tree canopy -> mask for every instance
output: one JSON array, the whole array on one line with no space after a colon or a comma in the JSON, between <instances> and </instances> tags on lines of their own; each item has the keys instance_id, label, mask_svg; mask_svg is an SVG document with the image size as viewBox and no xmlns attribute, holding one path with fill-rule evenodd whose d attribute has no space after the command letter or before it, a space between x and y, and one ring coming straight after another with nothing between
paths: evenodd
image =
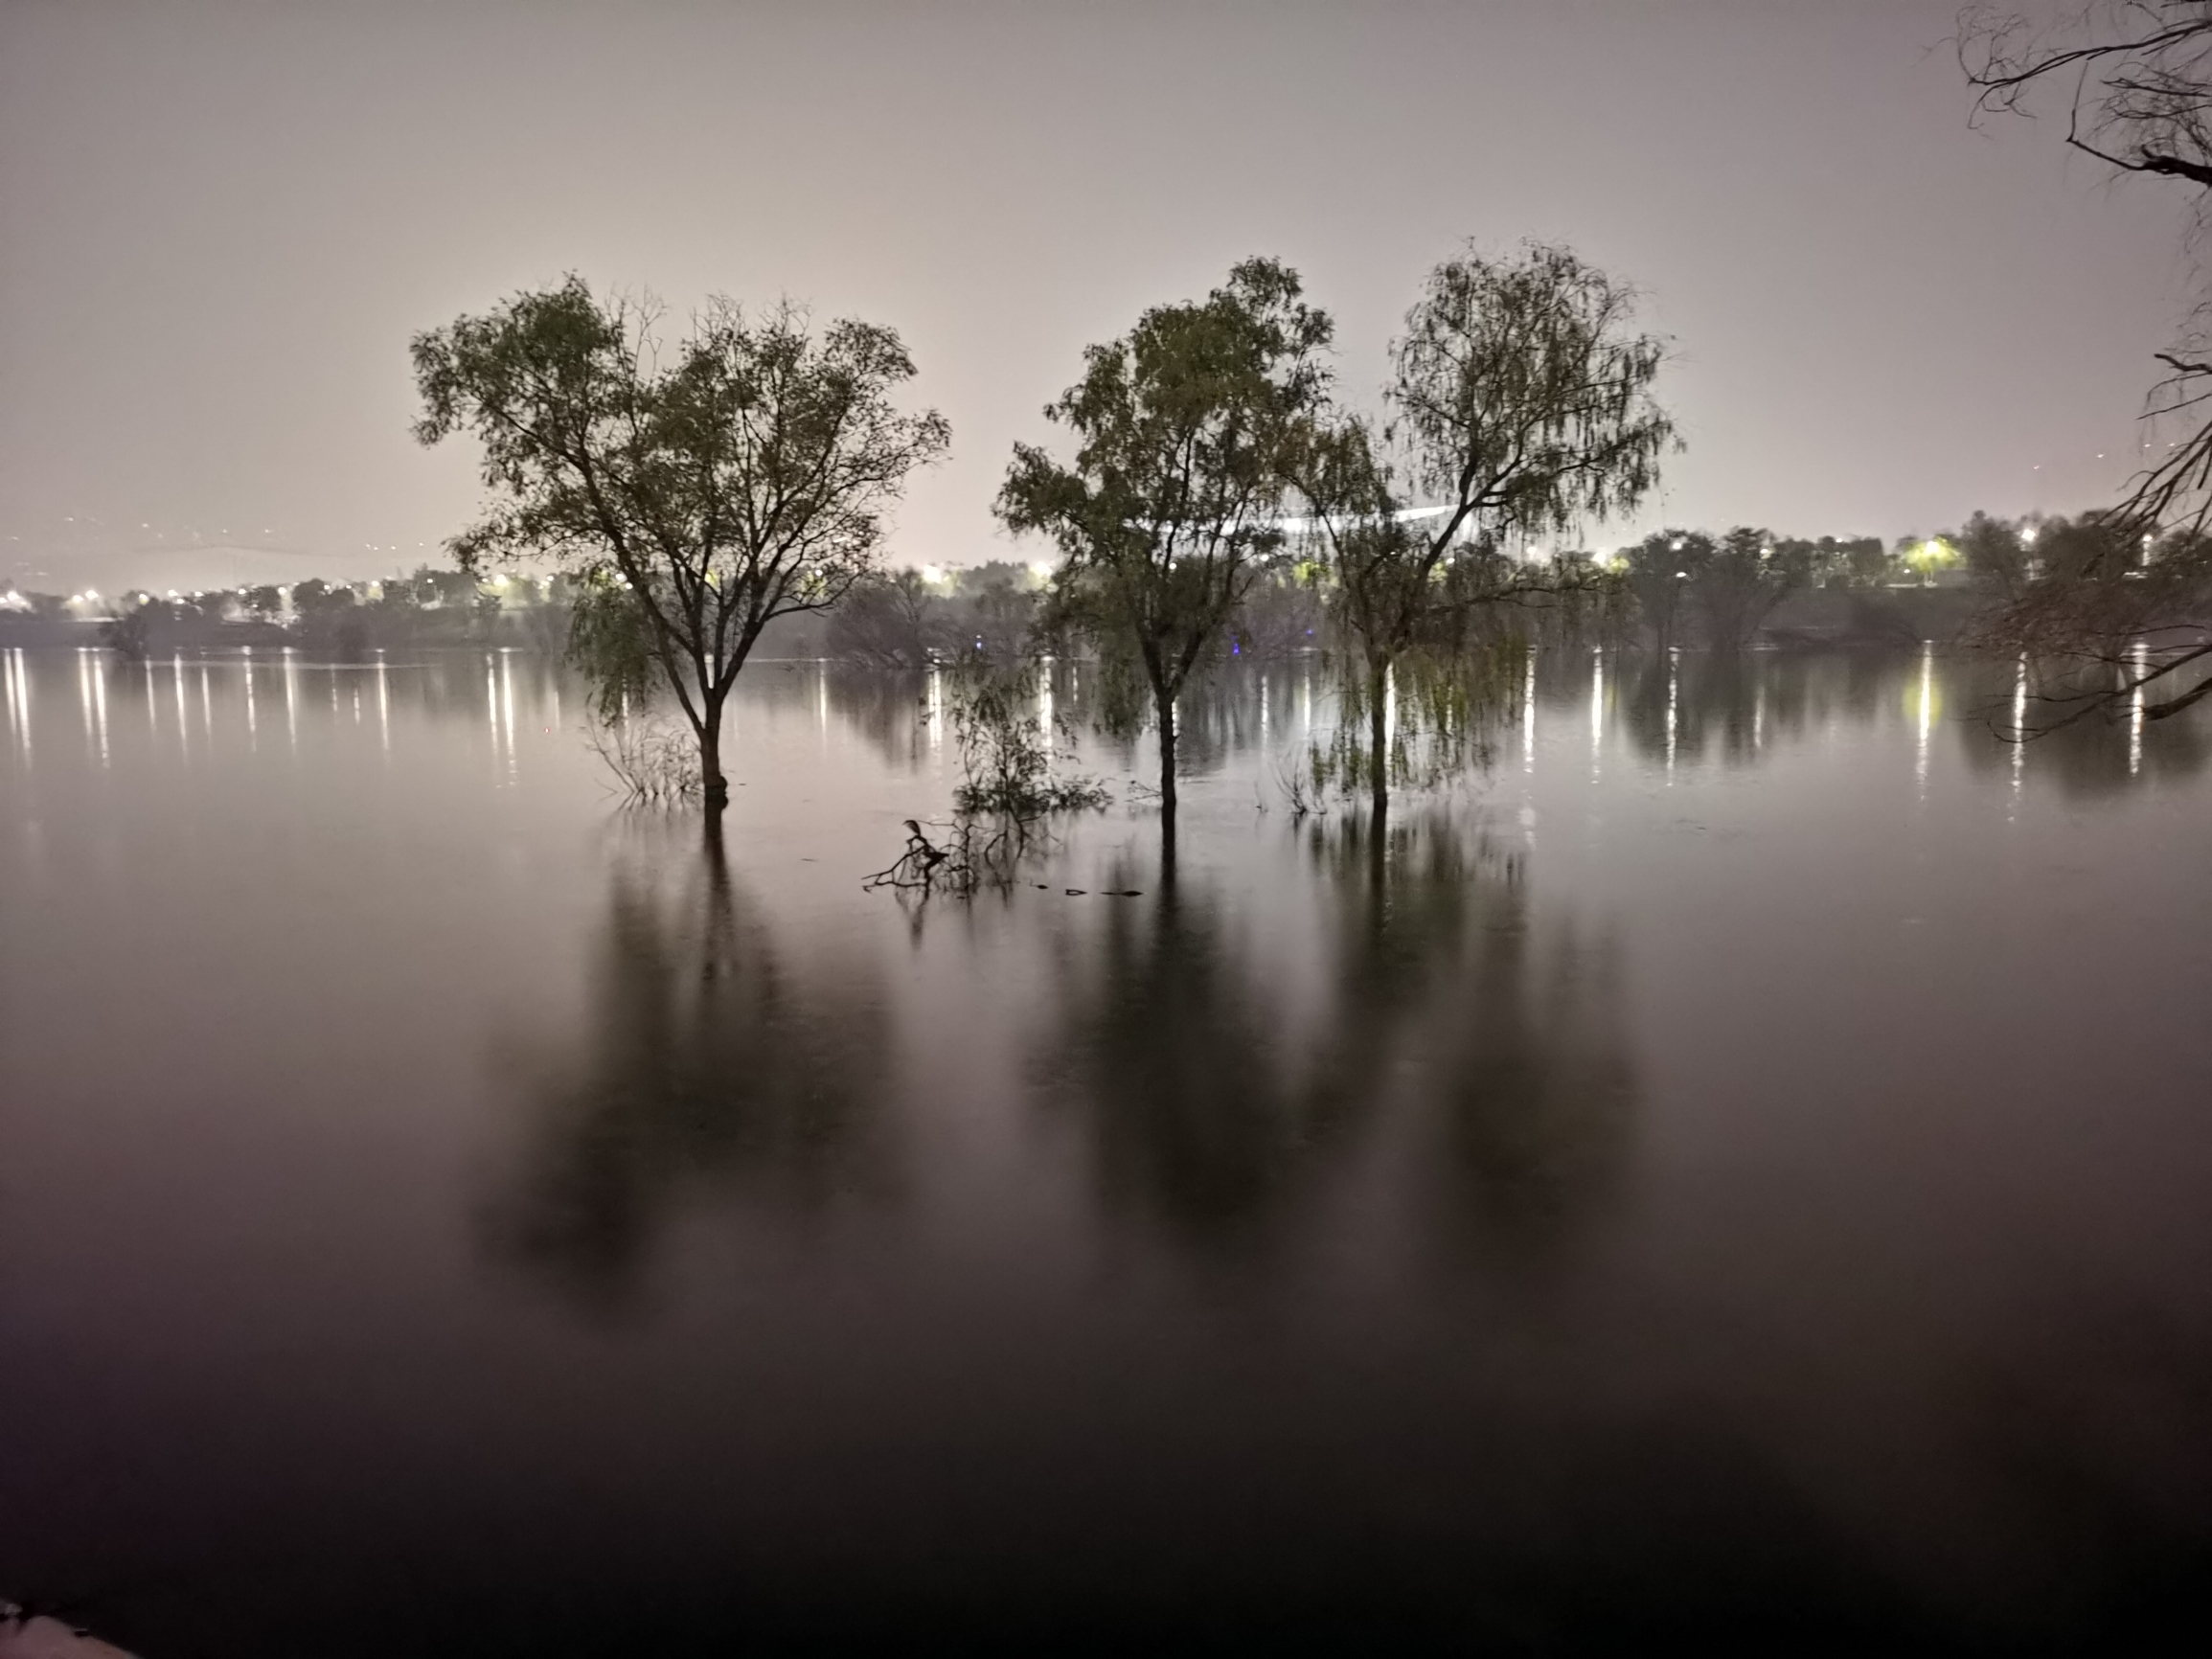
<instances>
[{"instance_id":1,"label":"tree canopy","mask_svg":"<svg viewBox=\"0 0 2212 1659\"><path fill-rule=\"evenodd\" d=\"M1359 653L1361 673L1351 689L1371 716L1369 781L1379 807L1386 791L1383 701L1386 678L1417 648L1464 646L1468 612L1585 587L1596 574L1583 561L1513 562L1501 551L1508 537L1554 534L1633 509L1657 483L1659 459L1674 440L1674 424L1651 395L1665 343L1633 330L1634 291L1562 248L1535 243L1496 260L1471 251L1433 269L1393 346L1381 421L1342 412L1320 423L1297 460L1299 483L1335 579L1336 623Z\"/></svg>"},{"instance_id":2,"label":"tree canopy","mask_svg":"<svg viewBox=\"0 0 2212 1659\"><path fill-rule=\"evenodd\" d=\"M1175 702L1190 675L1221 638L1261 560L1282 543L1279 510L1287 486L1288 451L1325 395L1330 319L1302 302L1298 275L1275 260L1242 261L1202 302L1152 307L1127 336L1085 350L1083 376L1043 412L1077 440L1073 460L1063 463L1039 446L1018 443L995 509L1010 530L1049 534L1063 557L1054 584L1054 616L1094 639L1110 665L1134 673L1149 691L1159 738L1164 831L1172 851L1175 804Z\"/></svg>"},{"instance_id":3,"label":"tree canopy","mask_svg":"<svg viewBox=\"0 0 2212 1659\"><path fill-rule=\"evenodd\" d=\"M671 691L696 736L708 805L727 801L718 747L723 703L764 625L786 612L826 609L879 564L885 516L912 471L946 453L950 428L938 412L901 413L891 397L916 371L895 331L848 319L817 331L805 308L787 300L751 313L725 298L710 301L664 364L657 307L615 297L602 302L573 274L556 288L517 295L493 310L416 336L411 350L424 411L415 434L426 445L466 430L482 443L482 475L494 499L484 517L449 543L465 570L535 557L552 560L576 582L573 649L608 704L659 684Z\"/></svg>"}]
</instances>

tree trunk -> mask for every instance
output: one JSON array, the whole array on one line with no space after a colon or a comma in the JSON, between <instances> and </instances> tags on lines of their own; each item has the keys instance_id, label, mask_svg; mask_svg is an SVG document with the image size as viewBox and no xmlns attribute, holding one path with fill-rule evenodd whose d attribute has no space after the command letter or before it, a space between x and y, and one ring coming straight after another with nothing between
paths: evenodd
<instances>
[{"instance_id":1,"label":"tree trunk","mask_svg":"<svg viewBox=\"0 0 2212 1659\"><path fill-rule=\"evenodd\" d=\"M711 691L704 695L699 735L701 779L703 802L710 815L718 814L729 803L729 785L721 767L720 755L723 693Z\"/></svg>"},{"instance_id":2,"label":"tree trunk","mask_svg":"<svg viewBox=\"0 0 2212 1659\"><path fill-rule=\"evenodd\" d=\"M1177 799L1175 771L1176 735L1174 697L1161 689L1155 689L1161 775L1160 784L1162 821L1162 860L1163 881L1173 879L1175 853Z\"/></svg>"},{"instance_id":3,"label":"tree trunk","mask_svg":"<svg viewBox=\"0 0 2212 1659\"><path fill-rule=\"evenodd\" d=\"M1388 787L1388 765L1385 702L1388 689L1388 668L1377 669L1371 667L1369 679L1371 787L1376 824L1379 830L1386 813Z\"/></svg>"}]
</instances>

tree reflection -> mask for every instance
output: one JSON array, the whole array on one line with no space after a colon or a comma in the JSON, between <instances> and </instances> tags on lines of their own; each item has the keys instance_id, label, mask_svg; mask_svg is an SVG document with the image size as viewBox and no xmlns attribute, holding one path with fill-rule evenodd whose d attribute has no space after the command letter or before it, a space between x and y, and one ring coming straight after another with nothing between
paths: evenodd
<instances>
[{"instance_id":1,"label":"tree reflection","mask_svg":"<svg viewBox=\"0 0 2212 1659\"><path fill-rule=\"evenodd\" d=\"M2071 723L2036 725L2048 717L2044 682L2032 668L1981 657L1952 669L1956 695L1969 714L1962 723L1962 739L1969 762L1984 773L2007 769L2055 783L2064 794L2079 797L2111 796L2153 782L2178 782L2199 775L2212 759L2212 730L2201 709L2193 709L2168 719L2151 720L2146 705L2156 701L2157 693L2097 709ZM2033 734L2022 741L2013 741L2011 734L2023 726Z\"/></svg>"},{"instance_id":2,"label":"tree reflection","mask_svg":"<svg viewBox=\"0 0 2212 1659\"><path fill-rule=\"evenodd\" d=\"M1565 927L1539 928L1531 916L1517 858L1437 809L1378 836L1358 817L1311 832L1317 862L1331 875L1337 908L1332 1033L1316 1057L1311 1086L1325 1098L1355 1099L1397 1083L1414 1162L1453 1236L1534 1240L1561 1234L1600 1208L1625 1157L1633 1092L1610 952L1580 941Z\"/></svg>"},{"instance_id":3,"label":"tree reflection","mask_svg":"<svg viewBox=\"0 0 2212 1659\"><path fill-rule=\"evenodd\" d=\"M1602 1209L1626 1160L1632 1121L1633 1079L1621 1020L1612 953L1562 930L1537 948L1525 925L1502 923L1486 927L1452 993L1469 1017L1434 1019L1423 1034L1436 1046L1431 1100L1449 1157L1435 1166L1449 1176L1444 1213L1484 1238L1533 1243L1561 1237Z\"/></svg>"},{"instance_id":4,"label":"tree reflection","mask_svg":"<svg viewBox=\"0 0 2212 1659\"><path fill-rule=\"evenodd\" d=\"M1213 1245L1258 1239L1295 1206L1318 1198L1360 1148L1393 1145L1415 1161L1411 1186L1443 1210L1451 1239L1557 1238L1601 1209L1626 1153L1633 1096L1609 952L1532 923L1516 858L1437 811L1380 826L1364 812L1299 832L1322 899L1320 954L1311 961L1254 944L1258 920L1188 880L1177 895L1109 911L1065 964L1046 1067L1055 1098L1080 1112L1108 1204L1154 1218L1188 1239Z\"/></svg>"},{"instance_id":5,"label":"tree reflection","mask_svg":"<svg viewBox=\"0 0 2212 1659\"><path fill-rule=\"evenodd\" d=\"M1619 728L1639 757L1672 766L1719 760L1729 764L1756 763L1783 744L1839 727L1868 727L1899 719L1954 731L1974 770L2032 775L2074 795L2112 794L2156 781L2192 778L2212 760L2212 725L2195 712L2158 722L2125 703L2071 725L2040 731L2023 748L2003 735L2041 710L2043 682L2034 670L1993 658L1927 648L1911 652L1863 649L1739 654L1694 651L1616 654L1607 659L1618 698ZM1586 656L1539 665L1539 698L1555 710L1590 697L1593 682Z\"/></svg>"},{"instance_id":6,"label":"tree reflection","mask_svg":"<svg viewBox=\"0 0 2212 1659\"><path fill-rule=\"evenodd\" d=\"M1445 812L1433 811L1394 824L1368 811L1312 823L1305 830L1306 850L1334 905L1329 1016L1317 1034L1307 1079L1309 1093L1341 1110L1375 1094L1379 1082L1393 1077L1407 1045L1431 1014L1432 997L1477 920L1518 881L1518 856L1495 854L1486 842L1462 835Z\"/></svg>"},{"instance_id":7,"label":"tree reflection","mask_svg":"<svg viewBox=\"0 0 2212 1659\"><path fill-rule=\"evenodd\" d=\"M927 757L931 735L929 692L937 677L933 671L898 669L863 669L838 664L828 671L832 705L841 720L892 768L911 772L921 767Z\"/></svg>"},{"instance_id":8,"label":"tree reflection","mask_svg":"<svg viewBox=\"0 0 2212 1659\"><path fill-rule=\"evenodd\" d=\"M1063 965L1063 1020L1046 1068L1051 1088L1079 1102L1094 1141L1100 1177L1111 1203L1151 1213L1185 1235L1219 1240L1243 1233L1266 1214L1314 1161L1327 1125L1307 1121L1288 1090L1277 1047L1277 1014L1220 900L1187 885L1164 890L1151 902L1118 901L1076 962ZM1126 873L1115 873L1116 886L1129 885Z\"/></svg>"},{"instance_id":9,"label":"tree reflection","mask_svg":"<svg viewBox=\"0 0 2212 1659\"><path fill-rule=\"evenodd\" d=\"M865 975L810 976L784 963L760 911L732 876L718 830L709 829L702 851L640 861L615 871L593 980L582 1054L526 1068L530 1136L515 1180L486 1208L485 1239L495 1255L524 1262L593 1300L617 1301L632 1290L657 1235L688 1195L703 1186L747 1185L765 1196L815 1205L865 1184L878 1171L887 1032L884 1011Z\"/></svg>"},{"instance_id":10,"label":"tree reflection","mask_svg":"<svg viewBox=\"0 0 2212 1659\"><path fill-rule=\"evenodd\" d=\"M1801 736L1814 708L1836 712L1849 700L1850 692L1831 683L1839 665L1830 660L1725 651L1678 651L1622 657L1625 687L1620 716L1633 749L1651 760L1688 765L1714 756L1730 766L1759 761L1770 740Z\"/></svg>"}]
</instances>

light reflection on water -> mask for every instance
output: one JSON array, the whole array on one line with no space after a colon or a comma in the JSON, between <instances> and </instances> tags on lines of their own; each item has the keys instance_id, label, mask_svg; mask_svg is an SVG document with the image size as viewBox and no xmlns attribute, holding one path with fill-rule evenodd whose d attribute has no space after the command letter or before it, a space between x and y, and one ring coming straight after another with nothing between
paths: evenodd
<instances>
[{"instance_id":1,"label":"light reflection on water","mask_svg":"<svg viewBox=\"0 0 2212 1659\"><path fill-rule=\"evenodd\" d=\"M731 722L732 812L718 845L691 817L613 811L543 658L191 663L8 651L0 826L0 1570L148 1652L378 1652L401 1583L419 1650L542 1652L921 1630L1139 1642L1210 1619L1275 1641L1485 1637L1508 1649L1650 1644L1673 1636L2064 1646L2177 1615L2212 1557L2212 1157L2203 725L2124 717L2020 747L1991 738L2027 694L2016 666L1906 657L1549 653L1525 666L1493 771L1373 821L1356 802L1300 818L1281 786L1333 704L1314 662L1270 663L1191 706L1180 880L1161 888L1152 816L1127 807L1065 827L1014 886L963 906L858 891L953 786L946 677L757 664ZM1089 739L1081 762L1119 786L1149 772L1145 745ZM1089 687L1061 663L1037 705L1083 718ZM259 749L257 697L282 693L288 743Z\"/></svg>"}]
</instances>

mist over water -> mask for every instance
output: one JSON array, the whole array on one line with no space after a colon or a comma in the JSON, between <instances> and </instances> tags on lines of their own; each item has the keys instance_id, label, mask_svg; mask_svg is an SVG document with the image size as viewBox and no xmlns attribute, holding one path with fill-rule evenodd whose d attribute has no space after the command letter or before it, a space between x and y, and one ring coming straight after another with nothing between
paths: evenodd
<instances>
[{"instance_id":1,"label":"mist over water","mask_svg":"<svg viewBox=\"0 0 2212 1659\"><path fill-rule=\"evenodd\" d=\"M538 1652L950 1634L1110 1647L1174 1632L1329 1644L1353 1631L1569 1649L1681 1637L1847 1648L1915 1638L2051 1649L2154 1626L2200 1591L2212 1557L2212 1148L2205 721L2088 723L2021 747L1990 737L2019 692L2003 668L1927 654L1545 654L1465 784L1398 801L1380 839L1358 802L1296 818L1283 785L1334 708L1316 663L1245 669L1186 708L1181 856L1171 892L1142 802L1066 823L1013 887L960 904L861 891L917 818L946 813L958 762L927 678L763 663L742 678L724 749L734 794L718 852L692 815L619 811L580 733L582 690L521 651L346 663L0 652L0 1562L143 1653ZM1078 761L1128 797L1148 755L1092 739ZM1080 712L1089 692L1062 664L1048 694Z\"/></svg>"}]
</instances>

